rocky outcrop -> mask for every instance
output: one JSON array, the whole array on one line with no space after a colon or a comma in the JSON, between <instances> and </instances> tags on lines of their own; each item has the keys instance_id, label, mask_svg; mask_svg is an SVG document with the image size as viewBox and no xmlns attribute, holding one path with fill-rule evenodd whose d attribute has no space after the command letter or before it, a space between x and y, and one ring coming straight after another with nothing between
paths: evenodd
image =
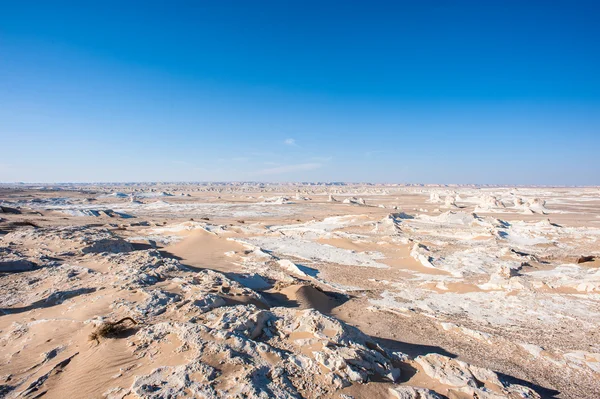
<instances>
[{"instance_id":1,"label":"rocky outcrop","mask_svg":"<svg viewBox=\"0 0 600 399\"><path fill-rule=\"evenodd\" d=\"M457 391L471 396L475 398L484 398L495 399L515 397L526 399L540 399L539 395L531 389L517 384L510 384L504 383L499 379L498 375L491 370L474 366L462 361L450 358L439 354L432 353L422 356L418 356L414 361L420 365L425 373L431 378L446 386L450 387L449 391Z\"/></svg>"},{"instance_id":2,"label":"rocky outcrop","mask_svg":"<svg viewBox=\"0 0 600 399\"><path fill-rule=\"evenodd\" d=\"M11 214L19 214L23 213L19 209L10 207L2 206L0 206L0 213Z\"/></svg>"},{"instance_id":3,"label":"rocky outcrop","mask_svg":"<svg viewBox=\"0 0 600 399\"><path fill-rule=\"evenodd\" d=\"M365 200L363 198L351 197L352 198L347 198L343 200L343 203L346 204L357 205L361 206L365 206L366 204Z\"/></svg>"},{"instance_id":4,"label":"rocky outcrop","mask_svg":"<svg viewBox=\"0 0 600 399\"><path fill-rule=\"evenodd\" d=\"M145 251L137 251L126 253L112 254L108 255L109 268L116 278L112 283L122 288L133 289L153 285L160 281L165 279L174 272L185 269L177 260L170 258L165 258L156 250L147 250Z\"/></svg>"},{"instance_id":5,"label":"rocky outcrop","mask_svg":"<svg viewBox=\"0 0 600 399\"><path fill-rule=\"evenodd\" d=\"M22 229L6 234L2 239L4 242L27 246L62 248L65 251L77 251L84 254L93 253L116 253L129 252L133 250L132 245L105 228L98 228L86 226L75 226L71 227L27 229Z\"/></svg>"},{"instance_id":6,"label":"rocky outcrop","mask_svg":"<svg viewBox=\"0 0 600 399\"><path fill-rule=\"evenodd\" d=\"M36 264L25 257L22 254L7 247L0 247L0 272L7 272L11 273L16 272L30 271L36 269Z\"/></svg>"},{"instance_id":7,"label":"rocky outcrop","mask_svg":"<svg viewBox=\"0 0 600 399\"><path fill-rule=\"evenodd\" d=\"M436 392L423 388L418 388L410 386L397 386L389 389L389 393L391 398L398 399L442 399Z\"/></svg>"},{"instance_id":8,"label":"rocky outcrop","mask_svg":"<svg viewBox=\"0 0 600 399\"><path fill-rule=\"evenodd\" d=\"M339 379L344 386L354 382L365 382L376 376L394 383L400 376L400 370L393 365L394 361L402 357L402 354L396 354L386 351L358 330L335 319L324 315L317 311L311 309L302 311L284 308L277 308L272 311L277 317L275 324L278 333L290 341L297 351L307 347L315 348L306 354L314 361L334 374L333 380Z\"/></svg>"}]
</instances>

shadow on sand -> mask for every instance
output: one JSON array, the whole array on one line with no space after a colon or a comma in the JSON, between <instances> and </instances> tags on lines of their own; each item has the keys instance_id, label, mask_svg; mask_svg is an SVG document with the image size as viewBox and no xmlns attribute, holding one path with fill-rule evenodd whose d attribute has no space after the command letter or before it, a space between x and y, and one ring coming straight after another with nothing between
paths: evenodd
<instances>
[{"instance_id":1,"label":"shadow on sand","mask_svg":"<svg viewBox=\"0 0 600 399\"><path fill-rule=\"evenodd\" d=\"M0 313L5 314L16 314L26 312L35 309L47 308L61 304L64 300L86 294L95 292L97 288L80 288L80 289L65 291L58 291L50 295L46 298L35 302L29 305L23 307L11 308L0 308Z\"/></svg>"}]
</instances>

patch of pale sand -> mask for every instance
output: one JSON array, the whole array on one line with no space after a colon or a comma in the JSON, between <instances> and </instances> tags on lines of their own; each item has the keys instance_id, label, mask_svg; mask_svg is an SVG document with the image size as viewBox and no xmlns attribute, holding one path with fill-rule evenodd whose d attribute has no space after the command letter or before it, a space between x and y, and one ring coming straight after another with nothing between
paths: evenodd
<instances>
[{"instance_id":1,"label":"patch of pale sand","mask_svg":"<svg viewBox=\"0 0 600 399\"><path fill-rule=\"evenodd\" d=\"M179 295L184 296L186 291L184 290L183 289L180 282L170 280L166 280L157 283L153 285L153 289L159 289L170 293Z\"/></svg>"},{"instance_id":2,"label":"patch of pale sand","mask_svg":"<svg viewBox=\"0 0 600 399\"><path fill-rule=\"evenodd\" d=\"M314 352L323 351L323 343L321 340L317 340L313 333L308 332L300 331L298 332L293 332L288 336L289 340L293 341L300 349L301 353L313 359L314 359Z\"/></svg>"},{"instance_id":3,"label":"patch of pale sand","mask_svg":"<svg viewBox=\"0 0 600 399\"><path fill-rule=\"evenodd\" d=\"M188 362L184 353L179 353L175 350L181 346L181 342L175 334L168 334L162 341L152 343L149 351L152 355L139 358L133 352L134 347L129 346L126 339L101 339L100 344L93 342L83 342L78 348L80 352L56 379L48 383L49 394L44 397L61 399L67 397L84 397L88 398L101 397L103 393L114 387L129 388L133 382L136 376L147 374L157 367L182 365Z\"/></svg>"},{"instance_id":4,"label":"patch of pale sand","mask_svg":"<svg viewBox=\"0 0 600 399\"><path fill-rule=\"evenodd\" d=\"M186 238L181 241L163 248L167 255L173 255L181 260L181 264L199 268L207 268L223 272L242 271L241 266L237 265L231 257L224 253L233 251L242 253L247 249L241 244L202 230L195 230L188 233Z\"/></svg>"},{"instance_id":5,"label":"patch of pale sand","mask_svg":"<svg viewBox=\"0 0 600 399\"><path fill-rule=\"evenodd\" d=\"M351 250L358 252L378 251L386 257L377 261L395 269L434 275L452 275L448 272L440 269L434 269L425 267L417 260L410 255L413 245L409 244L387 244L383 245L371 242L353 241L349 239L339 238L322 238L317 241L322 244L328 244L339 248Z\"/></svg>"},{"instance_id":6,"label":"patch of pale sand","mask_svg":"<svg viewBox=\"0 0 600 399\"><path fill-rule=\"evenodd\" d=\"M447 289L440 288L436 282L430 282L422 285L423 287L434 291L441 294L446 293L458 293L463 294L473 292L479 292L484 291L475 284L473 284L466 282L445 282L443 286Z\"/></svg>"},{"instance_id":7,"label":"patch of pale sand","mask_svg":"<svg viewBox=\"0 0 600 399\"><path fill-rule=\"evenodd\" d=\"M288 338L293 341L300 340L307 340L316 338L314 334L312 332L308 331L293 331L293 332L289 334Z\"/></svg>"},{"instance_id":8,"label":"patch of pale sand","mask_svg":"<svg viewBox=\"0 0 600 399\"><path fill-rule=\"evenodd\" d=\"M343 249L352 250L357 252L374 251L381 251L382 247L381 245L373 242L365 241L360 241L352 240L348 238L335 237L333 238L320 238L316 241L319 243L334 246Z\"/></svg>"},{"instance_id":9,"label":"patch of pale sand","mask_svg":"<svg viewBox=\"0 0 600 399\"><path fill-rule=\"evenodd\" d=\"M131 301L138 301L143 299L143 295L139 292L129 291L125 291L109 288L111 289L103 289L68 299L58 305L45 307L41 306L24 312L14 312L19 308L13 308L13 312L0 317L0 330L4 330L14 322L18 322L53 319L61 319L82 322L99 315L104 315L111 312L110 306L112 302L120 298L127 299ZM6 310L11 312L11 307ZM28 304L23 304L23 306L28 306Z\"/></svg>"},{"instance_id":10,"label":"patch of pale sand","mask_svg":"<svg viewBox=\"0 0 600 399\"><path fill-rule=\"evenodd\" d=\"M101 397L103 393L120 382L113 377L118 374L120 369L127 369L135 366L137 360L124 339L114 339L104 340L99 344L87 341L85 335L77 346L79 352L64 369L61 373L45 382L44 387L48 391L43 397L52 398L81 397Z\"/></svg>"},{"instance_id":11,"label":"patch of pale sand","mask_svg":"<svg viewBox=\"0 0 600 399\"><path fill-rule=\"evenodd\" d=\"M379 382L370 382L367 384L354 384L341 390L336 393L336 395L332 395L331 397L339 398L341 394L345 394L351 396L349 397L364 399L390 399L395 398L389 394L389 389L395 385L391 383Z\"/></svg>"},{"instance_id":12,"label":"patch of pale sand","mask_svg":"<svg viewBox=\"0 0 600 399\"><path fill-rule=\"evenodd\" d=\"M77 305L80 301L85 301L85 307L76 306L66 310L64 315L79 320L86 320L98 315L106 315L113 311L111 304L118 300L126 300L130 302L139 303L143 302L146 298L145 294L140 290L123 290L115 288L106 288L87 295L75 298L74 301Z\"/></svg>"},{"instance_id":13,"label":"patch of pale sand","mask_svg":"<svg viewBox=\"0 0 600 399\"><path fill-rule=\"evenodd\" d=\"M598 256L592 261L590 261L577 264L581 266L583 267L596 268L600 268L600 256ZM575 263L577 261L575 260L571 260Z\"/></svg>"},{"instance_id":14,"label":"patch of pale sand","mask_svg":"<svg viewBox=\"0 0 600 399\"><path fill-rule=\"evenodd\" d=\"M301 353L306 356L312 359L315 359L315 352L321 352L324 348L324 341L316 337L312 332L306 331L293 331L287 338L299 347ZM321 362L316 362L324 375L328 374L330 372ZM323 333L327 336L332 337L332 332L324 329Z\"/></svg>"},{"instance_id":15,"label":"patch of pale sand","mask_svg":"<svg viewBox=\"0 0 600 399\"><path fill-rule=\"evenodd\" d=\"M259 353L262 358L267 361L270 365L274 366L278 364L278 363L282 361L282 357L278 354L274 352L266 351L264 351L259 352Z\"/></svg>"},{"instance_id":16,"label":"patch of pale sand","mask_svg":"<svg viewBox=\"0 0 600 399\"><path fill-rule=\"evenodd\" d=\"M408 252L408 256L403 256L387 257L380 261L395 269L405 270L418 273L432 275L439 275L450 276L451 274L450 272L437 268L431 268L423 266L423 264L411 256L410 255L411 245L400 252L404 253ZM388 256L387 255L384 251L384 255Z\"/></svg>"},{"instance_id":17,"label":"patch of pale sand","mask_svg":"<svg viewBox=\"0 0 600 399\"><path fill-rule=\"evenodd\" d=\"M494 236L488 235L479 235L481 236L477 236L470 238L470 240L477 241L485 241L490 240L494 238Z\"/></svg>"},{"instance_id":18,"label":"patch of pale sand","mask_svg":"<svg viewBox=\"0 0 600 399\"><path fill-rule=\"evenodd\" d=\"M521 271L521 273L524 273L536 271L545 271L554 270L557 266L556 264L548 263L543 263L531 261L527 261L527 264L522 266ZM507 260L503 256L499 259ZM563 263L559 261L558 261L557 263ZM507 259L510 260L514 260L514 258L512 259Z\"/></svg>"},{"instance_id":19,"label":"patch of pale sand","mask_svg":"<svg viewBox=\"0 0 600 399\"><path fill-rule=\"evenodd\" d=\"M0 330L4 331L11 330L13 323L28 323L27 332L21 337L6 342L0 350L5 355L0 358L0 375L13 375L13 380L17 381L26 378L24 387L51 370L54 365L72 355L78 353L60 373L53 373L46 386L57 397L66 397L63 391L51 389L54 383L66 376L68 371L85 367L90 361L89 357L93 355L100 359L90 371L89 376L93 381L100 379L106 369L118 371L124 360L116 354L123 352L122 348L112 349L112 345L96 354L96 350L89 352L93 346L88 337L95 327L92 323L85 324L84 321L94 317L111 313L110 304L120 296L137 301L142 299L141 293L137 293L112 290L102 290L67 300L60 305L44 308L40 308L25 312L6 315L0 318ZM48 353L58 348L58 354L44 363L44 353ZM99 397L102 392L89 396L76 394L80 390L74 390L74 397ZM76 366L82 359L86 359L82 366ZM100 348L109 345L102 342ZM116 342L120 340L109 340L107 342Z\"/></svg>"},{"instance_id":20,"label":"patch of pale sand","mask_svg":"<svg viewBox=\"0 0 600 399\"><path fill-rule=\"evenodd\" d=\"M31 381L49 371L57 359L61 360L77 352L78 335L83 334L84 327L82 323L69 320L47 320L28 325L26 333L18 338L14 338L1 347L0 375L13 375L13 381L18 381L29 376ZM55 359L47 363L43 362L44 354L59 347L63 350L58 354Z\"/></svg>"},{"instance_id":21,"label":"patch of pale sand","mask_svg":"<svg viewBox=\"0 0 600 399\"><path fill-rule=\"evenodd\" d=\"M111 262L101 258L98 259L88 259L81 261L74 262L73 264L79 266L84 267L103 274L109 273L109 269Z\"/></svg>"}]
</instances>

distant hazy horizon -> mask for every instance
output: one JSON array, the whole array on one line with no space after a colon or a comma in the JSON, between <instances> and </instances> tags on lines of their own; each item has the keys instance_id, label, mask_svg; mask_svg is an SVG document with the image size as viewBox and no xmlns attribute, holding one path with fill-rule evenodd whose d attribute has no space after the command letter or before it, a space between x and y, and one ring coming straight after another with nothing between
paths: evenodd
<instances>
[{"instance_id":1,"label":"distant hazy horizon","mask_svg":"<svg viewBox=\"0 0 600 399\"><path fill-rule=\"evenodd\" d=\"M357 185L390 186L409 186L413 187L417 186L428 187L472 187L519 188L600 188L600 185L546 185L542 184L538 185L500 184L474 183L417 183L395 182L379 182L359 181L353 182L349 181L345 182L331 181L282 181L278 182L274 181L120 181L95 181L86 182L82 181L80 182L0 182L0 186L37 186L41 185L56 186L111 186L140 185L150 189L150 186L187 185L257 185L261 184L268 185L296 185L300 186L307 185L330 186Z\"/></svg>"},{"instance_id":2,"label":"distant hazy horizon","mask_svg":"<svg viewBox=\"0 0 600 399\"><path fill-rule=\"evenodd\" d=\"M600 3L592 1L525 2L437 1L314 2L238 1L183 3L144 2L143 7L116 1L90 2L2 2L0 44L0 182L237 181L344 181L390 183L600 186L600 43Z\"/></svg>"}]
</instances>

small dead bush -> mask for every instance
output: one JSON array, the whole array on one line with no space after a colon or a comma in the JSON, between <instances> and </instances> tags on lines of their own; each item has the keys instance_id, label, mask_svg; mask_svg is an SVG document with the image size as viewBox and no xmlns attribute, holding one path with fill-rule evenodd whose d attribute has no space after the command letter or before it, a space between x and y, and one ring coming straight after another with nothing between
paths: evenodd
<instances>
[{"instance_id":1,"label":"small dead bush","mask_svg":"<svg viewBox=\"0 0 600 399\"><path fill-rule=\"evenodd\" d=\"M92 341L96 340L99 344L100 338L117 338L122 335L131 328L124 323L128 321L134 325L138 324L135 320L130 317L126 317L116 322L112 322L108 321L103 323L99 326L90 334L89 339Z\"/></svg>"}]
</instances>

